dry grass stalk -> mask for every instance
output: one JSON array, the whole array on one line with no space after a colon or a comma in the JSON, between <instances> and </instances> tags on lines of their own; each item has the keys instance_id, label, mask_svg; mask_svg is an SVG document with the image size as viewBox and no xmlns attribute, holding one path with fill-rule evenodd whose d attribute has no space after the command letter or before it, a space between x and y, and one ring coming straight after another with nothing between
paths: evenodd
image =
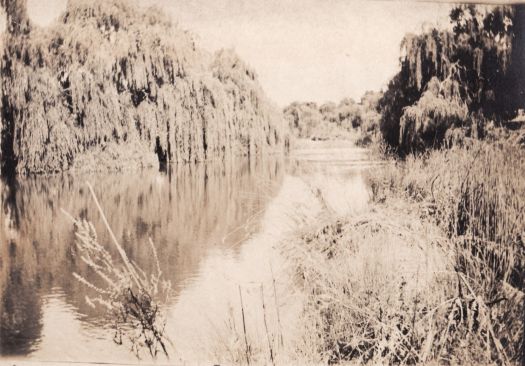
<instances>
[{"instance_id":1,"label":"dry grass stalk","mask_svg":"<svg viewBox=\"0 0 525 366\"><path fill-rule=\"evenodd\" d=\"M279 344L282 349L284 346L284 340L281 321L279 307L277 296L276 281L271 263L270 264L270 269L272 277L272 281L274 300L274 304L276 312L277 321L278 329L278 334Z\"/></svg>"},{"instance_id":2,"label":"dry grass stalk","mask_svg":"<svg viewBox=\"0 0 525 366\"><path fill-rule=\"evenodd\" d=\"M274 352L268 326L266 308L264 298L264 287L262 283L261 282L260 288L261 292L261 296L263 315L264 324L266 336L268 344L270 358L272 365L275 365L274 354Z\"/></svg>"},{"instance_id":3,"label":"dry grass stalk","mask_svg":"<svg viewBox=\"0 0 525 366\"><path fill-rule=\"evenodd\" d=\"M128 258L125 251L118 242L110 227L91 185L87 184L105 225L124 265L118 263L104 246L100 244L94 227L89 221L72 218L68 213L75 226L76 244L77 254L85 264L99 276L105 286L101 287L96 285L90 280L78 273L74 273L74 277L96 293L96 297L86 296L87 303L91 306L101 305L107 309L108 320L112 323L115 331L114 338L115 343L120 344L128 342L133 352L139 359L142 350L147 349L153 359L161 352L168 356L168 347L171 343L165 332L166 321L161 309L162 305L168 300L171 286L170 282L162 279L162 274L156 250L150 238L149 242L153 256L156 261L157 273L147 274Z\"/></svg>"},{"instance_id":4,"label":"dry grass stalk","mask_svg":"<svg viewBox=\"0 0 525 366\"><path fill-rule=\"evenodd\" d=\"M245 313L242 295L242 290L240 284L239 286L239 293L241 308L242 321L243 325L243 330L245 345L245 351L246 361L249 366L250 363L250 357L251 349L248 342L247 335L246 324Z\"/></svg>"}]
</instances>

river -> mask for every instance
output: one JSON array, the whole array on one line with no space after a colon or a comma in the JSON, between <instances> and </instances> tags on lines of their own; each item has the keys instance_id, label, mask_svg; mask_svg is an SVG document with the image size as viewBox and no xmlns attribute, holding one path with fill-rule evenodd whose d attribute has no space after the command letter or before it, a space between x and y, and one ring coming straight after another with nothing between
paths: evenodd
<instances>
[{"instance_id":1,"label":"river","mask_svg":"<svg viewBox=\"0 0 525 366\"><path fill-rule=\"evenodd\" d=\"M175 345L171 360L199 362L234 360L239 357L241 325L240 297L243 297L247 335L254 348L263 348L267 339L282 348L293 347L294 333L300 311L301 298L293 288L293 274L287 273L286 256L278 245L304 227L312 227L327 208L339 216L364 207L368 201L368 191L362 172L373 164L366 150L342 143L303 143L286 158L269 158L259 161L238 160L230 164L212 163L179 166L169 172L147 171L98 175L61 175L3 180L1 186L0 269L0 360L100 362L139 362L126 346L118 346L112 341L113 333L104 316L104 308L90 307L84 299L90 290L72 276L74 271L91 280L95 275L75 256L73 224L62 210L93 223L101 243L111 245L109 236L86 185L91 182L114 233L132 260L147 272L155 270L147 238L153 239L158 252L162 271L171 282L173 291L166 308L168 335Z\"/></svg>"}]
</instances>

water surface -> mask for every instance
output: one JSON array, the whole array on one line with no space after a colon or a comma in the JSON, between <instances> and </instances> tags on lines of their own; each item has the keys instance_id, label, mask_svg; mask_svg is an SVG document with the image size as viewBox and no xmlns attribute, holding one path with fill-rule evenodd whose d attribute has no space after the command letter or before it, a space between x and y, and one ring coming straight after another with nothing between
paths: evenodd
<instances>
[{"instance_id":1,"label":"water surface","mask_svg":"<svg viewBox=\"0 0 525 366\"><path fill-rule=\"evenodd\" d=\"M21 178L1 183L0 269L0 359L52 361L60 360L90 362L137 362L129 350L112 342L112 333L105 321L103 309L89 307L84 298L89 291L71 275L77 271L90 280L97 280L75 254L73 225L61 210L93 222L100 239L116 257L107 233L85 183L91 182L114 232L130 257L146 271L153 271L155 266L147 241L150 236L158 249L161 268L175 288L167 310L170 336L178 349L176 357L180 360L215 360L224 349L213 348L217 336L225 339L237 337L224 325L238 320L238 288L245 293L246 306L250 307L253 337L262 339L258 306L260 285L266 283L267 302L276 302L268 311L272 329L276 329L276 308L281 307L281 326L292 326L298 311L283 270L284 262L277 245L304 220L313 220L321 208L314 198L320 192L333 210L341 214L365 205L369 197L361 171L370 163L365 150L348 147L332 148L313 144L296 151L287 159L272 158L257 162L240 160L230 164L216 163L180 166L169 172L146 171L118 174ZM270 297L272 281L278 284L279 302ZM286 338L293 337L291 328Z\"/></svg>"}]
</instances>

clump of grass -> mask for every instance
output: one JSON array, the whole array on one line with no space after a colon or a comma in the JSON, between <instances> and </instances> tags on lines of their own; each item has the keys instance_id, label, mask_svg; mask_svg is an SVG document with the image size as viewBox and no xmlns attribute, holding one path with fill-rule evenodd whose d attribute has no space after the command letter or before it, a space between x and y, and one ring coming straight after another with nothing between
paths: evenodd
<instances>
[{"instance_id":1,"label":"clump of grass","mask_svg":"<svg viewBox=\"0 0 525 366\"><path fill-rule=\"evenodd\" d=\"M525 183L522 176L525 171L525 152L515 145L483 142L474 142L468 146L434 151L418 156L409 156L405 162L397 162L370 177L374 200L384 203L394 197L400 197L417 204L422 215L437 223L451 241L449 249L457 279L453 295L468 309L476 308L477 332L456 326L453 334L456 344L468 345L470 354L484 354L483 362L498 362L516 361L523 357L522 350L523 329L525 258Z\"/></svg>"},{"instance_id":2,"label":"clump of grass","mask_svg":"<svg viewBox=\"0 0 525 366\"><path fill-rule=\"evenodd\" d=\"M303 336L297 347L301 358L314 363L329 363L352 362L380 364L411 364L433 360L449 342L449 338L438 339L441 318L450 312L454 302L449 299L448 289L454 280L444 252L436 244L444 240L435 226L421 220L416 215L405 210L385 208L377 208L357 216L329 222L313 233L308 233L294 246L296 254L295 260L297 275L305 296L303 312Z\"/></svg>"},{"instance_id":3,"label":"clump of grass","mask_svg":"<svg viewBox=\"0 0 525 366\"><path fill-rule=\"evenodd\" d=\"M115 331L113 340L119 345L129 343L131 350L139 359L142 350L146 348L154 359L160 351L168 357L168 347L171 343L165 332L166 320L161 310L162 304L168 300L171 287L170 282L162 279L162 274L155 246L150 238L149 243L157 269L156 273L147 274L135 263L130 260L113 233L91 186L87 184L109 233L113 243L119 254L120 259L113 258L109 251L100 243L95 229L91 223L85 220L71 218L75 226L76 243L77 254L80 258L100 279L104 286L97 285L78 273L73 273L74 277L94 292L96 296L86 296L86 302L93 307L98 305L107 308L107 316Z\"/></svg>"}]
</instances>

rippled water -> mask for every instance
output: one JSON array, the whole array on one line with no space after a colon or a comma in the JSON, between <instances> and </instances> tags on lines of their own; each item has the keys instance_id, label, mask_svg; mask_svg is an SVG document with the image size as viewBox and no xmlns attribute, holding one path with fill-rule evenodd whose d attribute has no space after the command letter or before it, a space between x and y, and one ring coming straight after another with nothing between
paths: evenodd
<instances>
[{"instance_id":1,"label":"rippled water","mask_svg":"<svg viewBox=\"0 0 525 366\"><path fill-rule=\"evenodd\" d=\"M262 339L261 298L266 301L271 336L284 333L287 340L291 340L300 302L291 289L279 243L305 222L314 221L321 208L315 196L321 192L326 204L337 213L344 214L365 205L368 199L367 189L362 176L362 168L371 165L365 150L310 144L295 152L286 160L275 158L257 162L238 161L229 165L213 163L179 167L170 173L152 171L103 175L36 177L1 182L0 272L0 359L14 359L47 361L56 360L91 362L138 362L129 350L112 342L112 332L105 323L103 309L89 307L85 301L87 289L71 275L75 271L94 281L93 275L75 255L73 227L61 208L76 217L86 218L93 222L102 243L109 243L108 235L84 182L91 182L115 234L131 258L148 272L154 265L147 241L150 236L158 249L161 267L175 290L168 307L168 332L175 345L177 360L220 360L222 354L235 348L239 322L239 290L244 295L248 332L253 339Z\"/></svg>"}]
</instances>

